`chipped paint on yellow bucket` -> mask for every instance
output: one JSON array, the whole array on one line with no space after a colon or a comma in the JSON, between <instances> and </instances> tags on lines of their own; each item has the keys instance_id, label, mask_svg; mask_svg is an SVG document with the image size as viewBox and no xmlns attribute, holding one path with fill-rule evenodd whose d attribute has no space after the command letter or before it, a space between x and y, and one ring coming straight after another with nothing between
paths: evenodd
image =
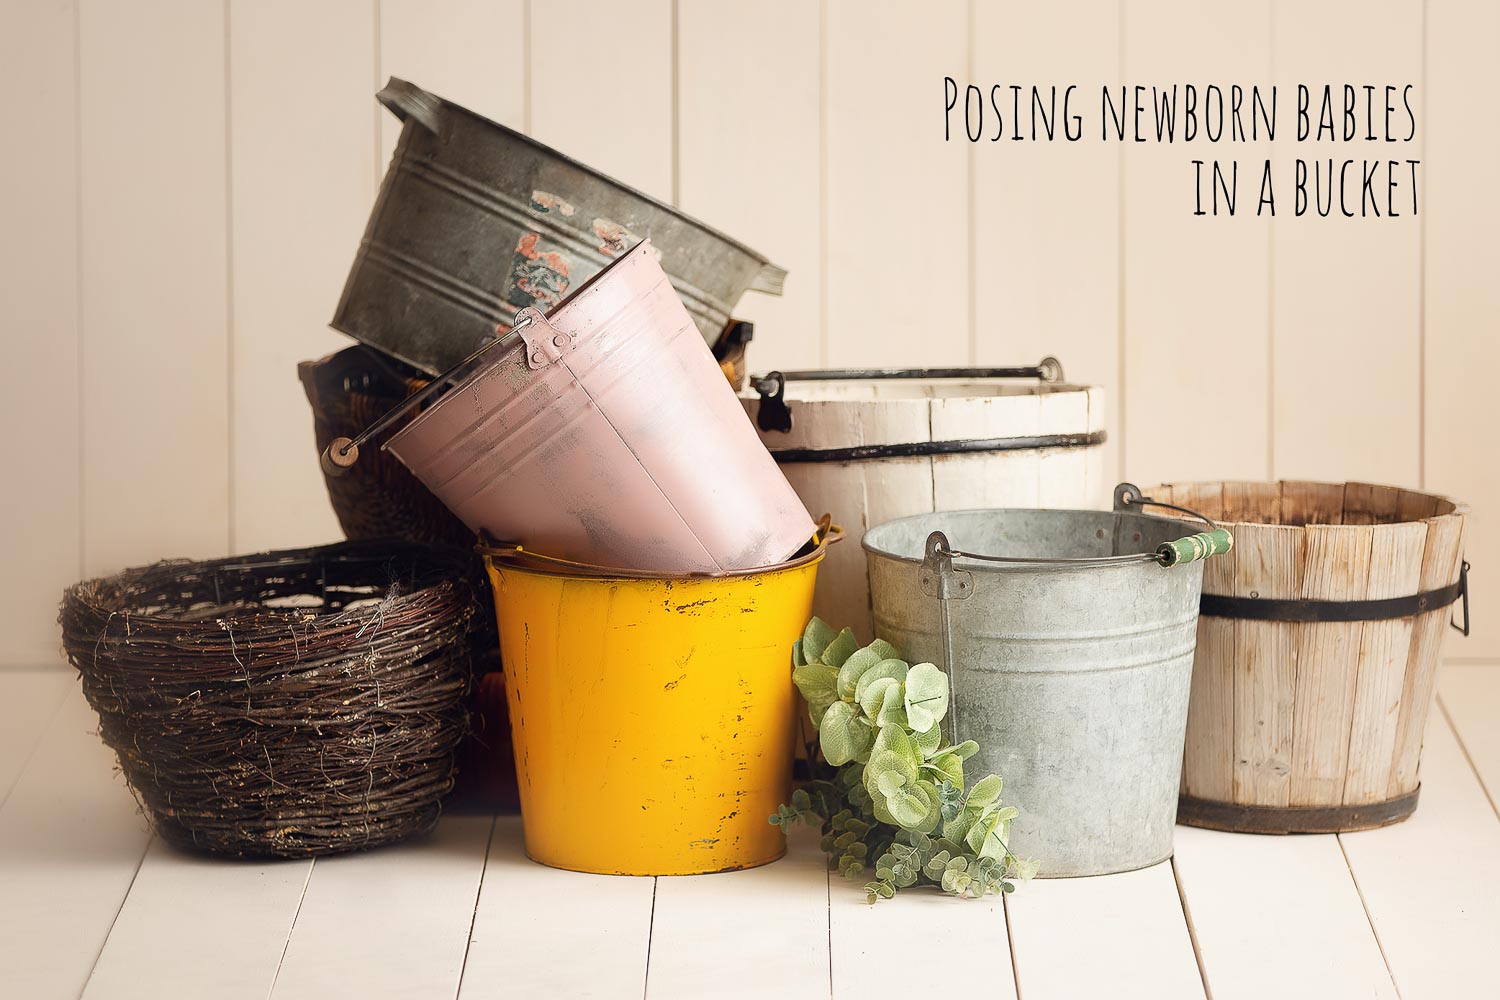
<instances>
[{"instance_id":1,"label":"chipped paint on yellow bucket","mask_svg":"<svg viewBox=\"0 0 1500 1000\"><path fill-rule=\"evenodd\" d=\"M806 556L772 567L716 577L662 577L593 570L511 549L491 548L485 551L495 597L527 851L534 860L554 867L606 874L651 875L698 874L751 867L774 861L785 852L784 835L767 820L790 793L795 714L790 649L809 618L816 571L828 543L827 538Z\"/></svg>"}]
</instances>

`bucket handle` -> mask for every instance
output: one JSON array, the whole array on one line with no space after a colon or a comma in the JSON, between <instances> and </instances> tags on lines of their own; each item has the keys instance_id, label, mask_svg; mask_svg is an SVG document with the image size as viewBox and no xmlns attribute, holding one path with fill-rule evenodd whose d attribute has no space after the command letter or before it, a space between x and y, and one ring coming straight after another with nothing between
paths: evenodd
<instances>
[{"instance_id":1,"label":"bucket handle","mask_svg":"<svg viewBox=\"0 0 1500 1000\"><path fill-rule=\"evenodd\" d=\"M792 381L835 381L858 380L1023 378L1034 378L1046 383L1058 383L1064 380L1063 368L1057 358L1048 356L1034 366L987 368L846 369L825 369L773 371L765 375L751 376L749 382L761 396L756 422L762 431L790 432L793 425L792 414L784 399L785 384Z\"/></svg>"},{"instance_id":2,"label":"bucket handle","mask_svg":"<svg viewBox=\"0 0 1500 1000\"><path fill-rule=\"evenodd\" d=\"M409 82L395 77L390 77L386 86L376 94L376 99L402 122L413 120L446 143L449 137L441 111L443 102L440 98Z\"/></svg>"},{"instance_id":3,"label":"bucket handle","mask_svg":"<svg viewBox=\"0 0 1500 1000\"><path fill-rule=\"evenodd\" d=\"M399 418L438 395L468 370L471 365L492 349L500 345L513 343L529 327L537 322L545 322L545 317L528 306L518 312L515 324L503 335L487 341L467 357L388 410L353 438L340 436L331 440L320 456L320 465L325 475L339 478L358 462L360 446L389 428Z\"/></svg>"},{"instance_id":4,"label":"bucket handle","mask_svg":"<svg viewBox=\"0 0 1500 1000\"><path fill-rule=\"evenodd\" d=\"M1218 526L1211 518L1191 509L1145 497L1139 488L1129 483L1121 483L1114 489L1114 510L1122 511L1131 506L1154 506L1175 511L1205 522L1208 530L1163 543L1152 553L1165 568L1201 560L1231 551L1233 546L1233 538L1229 530Z\"/></svg>"}]
</instances>

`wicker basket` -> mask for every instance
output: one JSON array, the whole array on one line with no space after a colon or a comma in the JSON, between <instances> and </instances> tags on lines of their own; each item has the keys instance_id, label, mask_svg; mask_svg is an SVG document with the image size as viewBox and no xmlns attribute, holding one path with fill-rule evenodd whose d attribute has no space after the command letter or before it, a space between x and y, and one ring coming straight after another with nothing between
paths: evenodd
<instances>
[{"instance_id":1,"label":"wicker basket","mask_svg":"<svg viewBox=\"0 0 1500 1000\"><path fill-rule=\"evenodd\" d=\"M173 844L227 855L302 857L374 847L423 832L437 822L442 798L453 787L456 752L467 728L466 697L470 684L470 631L477 610L472 558L467 552L398 542L351 542L319 548L261 554L204 562L169 561L74 585L64 595L60 617L65 647L130 786L159 835Z\"/></svg>"}]
</instances>

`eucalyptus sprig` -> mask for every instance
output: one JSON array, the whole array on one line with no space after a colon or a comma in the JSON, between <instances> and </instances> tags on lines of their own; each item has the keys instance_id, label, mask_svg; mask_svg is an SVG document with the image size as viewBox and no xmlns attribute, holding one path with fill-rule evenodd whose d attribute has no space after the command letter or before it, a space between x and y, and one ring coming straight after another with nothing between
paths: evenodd
<instances>
[{"instance_id":1,"label":"eucalyptus sprig","mask_svg":"<svg viewBox=\"0 0 1500 1000\"><path fill-rule=\"evenodd\" d=\"M932 663L907 664L893 645L880 639L860 648L850 628L837 632L815 616L793 648L793 680L807 701L825 766L808 788L797 790L769 821L785 830L799 821L819 825L830 867L855 880L873 867L873 878L865 886L870 903L911 885L930 884L962 898L1009 891L1035 874L1038 863L1014 857L1006 843L1016 810L1000 802L1001 778L991 774L966 787L963 763L980 749L971 739L954 746L940 732L949 707L949 678Z\"/></svg>"}]
</instances>

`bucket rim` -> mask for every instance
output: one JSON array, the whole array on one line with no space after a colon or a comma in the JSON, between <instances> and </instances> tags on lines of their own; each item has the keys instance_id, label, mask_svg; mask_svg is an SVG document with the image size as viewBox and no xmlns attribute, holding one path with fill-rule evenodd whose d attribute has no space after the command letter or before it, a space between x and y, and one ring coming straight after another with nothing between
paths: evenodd
<instances>
[{"instance_id":1,"label":"bucket rim","mask_svg":"<svg viewBox=\"0 0 1500 1000\"><path fill-rule=\"evenodd\" d=\"M1220 486L1231 484L1284 487L1288 485L1345 488L1351 486L1376 489L1417 495L1450 505L1454 509L1425 516L1404 518L1380 524L1351 524L1316 522L1305 524L1285 524L1260 518L1239 518L1215 517L1215 522L1228 527L1249 526L1283 528L1299 531L1312 525L1321 528L1353 528L1366 529L1387 524L1413 524L1455 517L1467 517L1473 513L1469 504L1450 495L1425 488L1415 488L1355 479L1329 481L1307 478L1282 477L1274 479L1250 480L1180 480L1164 481L1152 486L1150 490Z\"/></svg>"},{"instance_id":2,"label":"bucket rim","mask_svg":"<svg viewBox=\"0 0 1500 1000\"><path fill-rule=\"evenodd\" d=\"M398 84L418 90L439 103L445 112L470 119L504 136L509 140L531 148L629 196L635 198L733 248L765 267L773 268L784 273L785 269L773 263L769 258L735 238L685 212L680 208L638 189L540 141L473 110L393 75L388 78L387 88ZM401 123L403 132L421 124L408 120Z\"/></svg>"},{"instance_id":3,"label":"bucket rim","mask_svg":"<svg viewBox=\"0 0 1500 1000\"><path fill-rule=\"evenodd\" d=\"M884 521L867 530L861 539L861 549L868 554L914 566L924 565L925 553L909 556L871 544L870 537L886 527L946 515L981 514L1108 515L1142 519L1163 524L1177 523L1179 519L1154 514L1079 508L968 508L918 513ZM990 563L963 559L959 556L954 560L985 572L1094 572L1106 570L1126 571L1151 563L1147 562L1121 562L1113 564L1102 562L1073 563L1061 562Z\"/></svg>"},{"instance_id":4,"label":"bucket rim","mask_svg":"<svg viewBox=\"0 0 1500 1000\"><path fill-rule=\"evenodd\" d=\"M828 515L824 515L810 539L816 543L810 551L780 563L717 573L669 573L641 571L580 563L549 556L526 549L519 543L504 543L482 536L475 549L483 558L487 570L497 572L502 568L532 575L601 581L651 582L660 581L683 582L708 582L769 575L805 567L822 561L830 546L845 539L845 529L830 523Z\"/></svg>"}]
</instances>

